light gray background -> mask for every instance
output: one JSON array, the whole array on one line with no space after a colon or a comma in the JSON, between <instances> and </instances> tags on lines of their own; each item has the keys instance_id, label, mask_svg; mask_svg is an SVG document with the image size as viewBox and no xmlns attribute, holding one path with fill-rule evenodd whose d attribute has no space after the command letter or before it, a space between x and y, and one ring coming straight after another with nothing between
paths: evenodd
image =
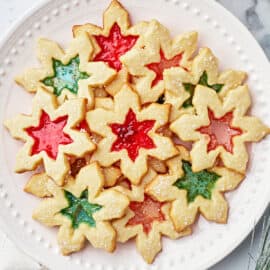
<instances>
[{"instance_id":1,"label":"light gray background","mask_svg":"<svg viewBox=\"0 0 270 270\"><path fill-rule=\"evenodd\" d=\"M270 0L217 0L240 19L254 35L264 49L270 59ZM252 270L256 267L254 261L257 258L259 250L259 242L262 225L262 220L256 228L254 242L251 249L250 246L252 236L250 236L230 255L218 264L210 269L213 270ZM0 230L0 270L31 270L46 269L29 258L16 248L4 235ZM5 35L12 23L22 16L24 13L32 7L37 5L42 0L0 0L0 29L2 30L0 33L0 39ZM269 208L267 213L269 216Z\"/></svg>"}]
</instances>

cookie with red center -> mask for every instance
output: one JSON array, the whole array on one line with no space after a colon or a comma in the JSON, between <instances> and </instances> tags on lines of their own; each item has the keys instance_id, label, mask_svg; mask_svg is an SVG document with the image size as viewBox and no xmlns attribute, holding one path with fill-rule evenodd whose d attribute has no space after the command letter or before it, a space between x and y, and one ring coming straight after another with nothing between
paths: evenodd
<instances>
[{"instance_id":1,"label":"cookie with red center","mask_svg":"<svg viewBox=\"0 0 270 270\"><path fill-rule=\"evenodd\" d=\"M251 103L248 86L240 86L232 90L221 100L217 93L208 87L198 85L195 89L193 100L195 115L184 114L172 123L170 127L173 132L178 135L181 140L193 142L191 153L192 167L193 171L197 172L204 169L211 168L215 163L219 156L226 167L245 174L248 159L248 155L246 147L246 142L258 142L270 132L269 128L262 123L258 118L246 115Z\"/></svg>"},{"instance_id":2,"label":"cookie with red center","mask_svg":"<svg viewBox=\"0 0 270 270\"><path fill-rule=\"evenodd\" d=\"M92 143L88 134L83 132L78 131L76 127L78 123L84 119L86 104L85 99L75 99L69 100L60 106L58 105L56 97L44 89L39 89L33 100L33 109L31 115L20 114L12 119L5 121L5 125L8 129L13 137L17 139L25 142L23 147L17 152L15 171L19 173L36 169L38 165L43 164L47 174L55 180L57 184L62 184L69 171L70 167L68 160L68 156L81 157L95 149L95 145Z\"/></svg>"},{"instance_id":3,"label":"cookie with red center","mask_svg":"<svg viewBox=\"0 0 270 270\"><path fill-rule=\"evenodd\" d=\"M180 68L188 71L190 67L190 58L197 48L197 33L195 32L186 33L176 37L172 41L169 31L157 21L153 20L149 24L145 33L139 42L138 40L139 46L134 46L131 50L121 57L121 61L125 64L130 74L134 76L133 81L137 92L138 92L143 103L156 102L160 96L164 93L165 88L164 79L164 73L168 70L173 70L176 68Z\"/></svg>"},{"instance_id":4,"label":"cookie with red center","mask_svg":"<svg viewBox=\"0 0 270 270\"><path fill-rule=\"evenodd\" d=\"M117 241L121 242L125 242L132 238L136 238L137 249L147 263L152 263L154 259L161 249L161 237L162 235L170 237L172 239L180 238L191 233L191 230L188 228L180 233L177 233L169 216L170 204L162 202L148 195L145 191L146 186L154 180L157 176L157 173L150 168L148 172L143 178L140 185L122 185L119 183L114 189L129 197L130 203L126 215L122 218L114 222L113 225L117 232Z\"/></svg>"},{"instance_id":5,"label":"cookie with red center","mask_svg":"<svg viewBox=\"0 0 270 270\"><path fill-rule=\"evenodd\" d=\"M168 103L172 105L172 108L170 117L172 121L184 113L194 113L194 108L192 103L195 89L198 84L209 88L218 93L220 98L224 98L229 91L243 84L246 77L246 73L238 70L227 70L220 73L218 67L218 60L209 48L201 48L197 56L192 61L190 70L188 71L180 67L181 68L168 69L164 71L165 92L163 96L163 103Z\"/></svg>"},{"instance_id":6,"label":"cookie with red center","mask_svg":"<svg viewBox=\"0 0 270 270\"><path fill-rule=\"evenodd\" d=\"M55 42L45 39L39 39L37 46L37 57L41 64L41 67L29 69L22 74L16 77L16 82L30 92L36 92L39 87L45 88L57 97L59 102L62 103L67 99L78 97L87 98L89 108L93 107L94 101L93 87L102 86L111 81L115 77L116 72L105 64L101 62L89 62L89 61L94 49L87 35L86 34L82 34L75 37L65 51Z\"/></svg>"},{"instance_id":7,"label":"cookie with red center","mask_svg":"<svg viewBox=\"0 0 270 270\"><path fill-rule=\"evenodd\" d=\"M129 203L128 198L115 190L109 189L104 190L104 177L100 168L97 163L91 163L80 170L75 179L69 181L62 187L58 186L51 180L40 182L41 185L44 185L43 189L48 191L52 197L44 199L34 211L33 218L43 224L50 227L59 226L58 239L58 243L61 249L61 252L65 255L81 250L84 246L87 240L96 248L101 248L109 252L114 251L116 244L116 233L111 224L111 221L124 215Z\"/></svg>"},{"instance_id":8,"label":"cookie with red center","mask_svg":"<svg viewBox=\"0 0 270 270\"><path fill-rule=\"evenodd\" d=\"M188 151L183 147L178 146L179 155L171 159L166 162L169 169L168 174L161 174L155 177L153 181L146 187L146 191L153 197L164 203L167 202L172 202L172 206L170 210L170 216L177 231L181 231L187 228L195 222L198 213L201 213L207 220L219 223L225 223L227 222L229 206L223 195L224 192L230 191L236 188L244 178L244 175L235 172L224 167L218 167L216 166L208 170L204 169L197 172L192 172L192 162Z\"/></svg>"},{"instance_id":9,"label":"cookie with red center","mask_svg":"<svg viewBox=\"0 0 270 270\"><path fill-rule=\"evenodd\" d=\"M148 171L147 157L152 156L161 160L165 160L177 154L177 151L172 142L168 137L162 136L156 132L158 128L165 125L168 121L170 106L166 105L152 104L145 108L141 108L138 95L126 84L114 97L114 105L112 110L107 110L103 108L98 108L88 112L86 118L91 130L104 138L97 144L97 149L93 155L91 160L97 160L101 165L107 167L120 160L120 167L123 174L126 177L134 184L138 184L143 176Z\"/></svg>"},{"instance_id":10,"label":"cookie with red center","mask_svg":"<svg viewBox=\"0 0 270 270\"><path fill-rule=\"evenodd\" d=\"M113 0L110 5L103 14L103 28L89 23L82 25L77 25L73 26L73 31L74 37L83 33L88 34L94 47L94 53L91 58L92 61L106 63L111 68L115 70L118 74L114 81L105 87L107 92L112 95L116 94L123 85L129 81L128 73L120 58L124 55L134 47L135 47L141 36L146 31L147 23L140 23L134 27L131 25L128 12L117 0Z\"/></svg>"}]
</instances>

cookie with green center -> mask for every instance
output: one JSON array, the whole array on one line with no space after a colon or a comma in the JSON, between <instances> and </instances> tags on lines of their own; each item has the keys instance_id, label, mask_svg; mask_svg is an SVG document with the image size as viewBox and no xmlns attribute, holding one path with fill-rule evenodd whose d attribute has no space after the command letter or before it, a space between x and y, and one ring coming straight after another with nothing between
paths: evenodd
<instances>
[{"instance_id":1,"label":"cookie with green center","mask_svg":"<svg viewBox=\"0 0 270 270\"><path fill-rule=\"evenodd\" d=\"M104 178L102 171L97 163L91 163L81 169L75 179L70 181L62 187L57 186L52 180L43 182L47 190L52 194L51 198L44 199L38 207L34 210L33 217L36 220L49 227L59 226L58 239L58 243L64 255L81 250L84 246L87 239L95 248L102 248L111 253L115 249L116 239L116 233L111 224L112 220L123 216L128 206L129 202L128 198L124 195L115 190L109 189L104 190Z\"/></svg>"},{"instance_id":2,"label":"cookie with green center","mask_svg":"<svg viewBox=\"0 0 270 270\"><path fill-rule=\"evenodd\" d=\"M55 95L60 103L64 102L67 99L78 97L87 98L89 108L93 107L94 103L94 99L93 88L99 86L103 86L115 78L116 72L105 64L101 62L89 62L94 49L89 38L86 34L82 34L74 38L65 52L56 42L45 39L39 39L37 46L37 57L41 64L41 67L29 69L15 78L16 82L30 92L36 92L39 87L44 87Z\"/></svg>"},{"instance_id":3,"label":"cookie with green center","mask_svg":"<svg viewBox=\"0 0 270 270\"><path fill-rule=\"evenodd\" d=\"M78 88L79 88L78 84L79 80L85 80L89 78L90 76L85 72L81 72L79 68L80 62L80 60L78 56L72 58L66 65L61 62L61 61L53 59L53 66L54 72L53 76L49 77L47 77L41 81L47 86L51 86L54 90L53 93L57 96L61 96L63 89L67 89L72 93L76 95L78 94Z\"/></svg>"},{"instance_id":4,"label":"cookie with green center","mask_svg":"<svg viewBox=\"0 0 270 270\"><path fill-rule=\"evenodd\" d=\"M244 178L244 175L235 172L224 167L218 167L216 166L210 169L196 172L192 172L191 160L188 152L184 147L178 146L179 155L167 161L167 165L169 169L168 174L159 175L147 186L146 191L155 198L163 202L171 202L172 206L170 211L170 215L177 231L181 231L194 223L198 214L201 213L207 220L219 223L226 223L228 215L228 204L223 195L223 193L233 190L239 185Z\"/></svg>"},{"instance_id":5,"label":"cookie with green center","mask_svg":"<svg viewBox=\"0 0 270 270\"><path fill-rule=\"evenodd\" d=\"M221 73L219 72L218 65L218 60L209 48L201 48L197 56L192 61L190 70L186 70L182 68L169 69L164 72L165 92L165 103L172 104L171 121L175 120L179 116L184 113L194 113L193 100L194 92L197 85L205 86L219 94L219 98L224 98L229 91L243 84L246 77L246 73L241 71L233 70L227 70Z\"/></svg>"},{"instance_id":6,"label":"cookie with green center","mask_svg":"<svg viewBox=\"0 0 270 270\"><path fill-rule=\"evenodd\" d=\"M178 119L171 123L170 128L181 140L192 142L191 158L192 162L192 170L196 172L213 167L218 157L220 157L226 167L232 169L241 173L245 173L249 156L246 147L246 142L258 142L270 133L270 129L257 118L246 114L251 105L251 101L248 87L246 85L238 87L230 91L222 101L219 95L214 91L208 87L198 85L195 90L193 102L195 114L183 114Z\"/></svg>"},{"instance_id":7,"label":"cookie with green center","mask_svg":"<svg viewBox=\"0 0 270 270\"><path fill-rule=\"evenodd\" d=\"M17 154L16 158L15 171L21 173L28 171L35 170L38 166L43 164L46 174L54 179L58 185L62 185L70 170L69 157L82 157L89 153L93 152L96 147L86 132L81 132L77 129L77 125L85 118L86 108L86 100L80 98L69 100L59 106L55 95L40 87L33 100L33 107L31 115L20 114L13 118L5 121L5 125L13 137L24 142L24 144Z\"/></svg>"},{"instance_id":8,"label":"cookie with green center","mask_svg":"<svg viewBox=\"0 0 270 270\"><path fill-rule=\"evenodd\" d=\"M151 197L145 193L145 187L158 175L151 169L150 168L140 185L127 185L126 181L121 182L114 188L122 193L127 195L130 201L128 209L125 215L121 218L113 222L113 225L117 232L117 241L124 243L135 237L137 249L147 263L152 263L155 258L162 248L162 236L166 236L172 239L176 239L191 234L191 229L188 228L179 233L175 231L173 223L169 215L170 203L164 203Z\"/></svg>"}]
</instances>

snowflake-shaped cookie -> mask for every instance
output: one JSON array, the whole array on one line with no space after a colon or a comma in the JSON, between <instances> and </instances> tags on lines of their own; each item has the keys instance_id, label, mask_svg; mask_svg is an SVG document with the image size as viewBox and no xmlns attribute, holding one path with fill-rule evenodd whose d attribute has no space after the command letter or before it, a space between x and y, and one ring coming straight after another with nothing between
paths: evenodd
<instances>
[{"instance_id":1,"label":"snowflake-shaped cookie","mask_svg":"<svg viewBox=\"0 0 270 270\"><path fill-rule=\"evenodd\" d=\"M136 87L135 87L140 96L142 103L153 102L157 101L159 96L163 94L165 88L165 84L163 78L165 71L181 66L184 68L189 68L189 60L191 56L197 48L197 33L195 32L186 33L180 36L176 37L172 40L168 30L158 22L154 20L150 22L146 32L142 37L140 44L140 46L135 46L127 53L121 57L121 61L125 64L130 74L134 76L133 80Z\"/></svg>"},{"instance_id":2,"label":"snowflake-shaped cookie","mask_svg":"<svg viewBox=\"0 0 270 270\"><path fill-rule=\"evenodd\" d=\"M67 99L78 97L87 98L89 107L93 107L94 97L92 88L96 86L102 86L112 80L116 75L115 71L102 62L88 62L93 52L93 47L89 39L86 34L82 34L74 38L65 52L56 42L45 39L39 39L37 47L37 56L41 64L41 68L34 68L26 70L23 74L16 77L16 82L24 87L28 92L36 92L39 87L44 87L58 97L58 101L62 103Z\"/></svg>"},{"instance_id":3,"label":"snowflake-shaped cookie","mask_svg":"<svg viewBox=\"0 0 270 270\"><path fill-rule=\"evenodd\" d=\"M138 96L127 84L114 96L114 110L106 110L102 108L98 108L88 112L86 118L91 130L104 138L97 144L97 149L93 155L92 160L97 160L103 166L107 167L120 160L121 162L120 168L123 174L134 184L138 184L143 176L147 171L147 156L152 156L162 160L165 160L177 154L177 152L171 140L167 137L162 136L156 133L157 129L161 126L167 124L169 115L170 107L169 105L152 104L145 108L141 109Z\"/></svg>"},{"instance_id":4,"label":"snowflake-shaped cookie","mask_svg":"<svg viewBox=\"0 0 270 270\"><path fill-rule=\"evenodd\" d=\"M147 263L152 263L156 255L162 250L161 236L166 236L172 239L176 239L190 234L192 229L188 228L179 233L176 232L169 215L170 207L171 207L170 203L164 203L159 200L152 197L145 193L145 187L153 178L156 175L152 170L148 175L144 177L141 184L137 186L132 185L131 190L123 188L119 190L128 196L131 202L125 216L117 221L113 222L113 225L117 232L117 241L122 243L126 242L130 239L135 237L137 249Z\"/></svg>"},{"instance_id":5,"label":"snowflake-shaped cookie","mask_svg":"<svg viewBox=\"0 0 270 270\"><path fill-rule=\"evenodd\" d=\"M193 113L194 110L192 102L196 85L200 85L211 88L214 91L218 93L221 98L224 98L229 90L236 88L242 84L246 77L246 73L241 71L233 70L227 70L219 74L218 64L218 60L209 48L202 48L192 62L190 72L180 67L179 68L169 69L164 71L165 94L163 102L172 104L171 121L175 120L179 116L184 113Z\"/></svg>"},{"instance_id":6,"label":"snowflake-shaped cookie","mask_svg":"<svg viewBox=\"0 0 270 270\"><path fill-rule=\"evenodd\" d=\"M195 115L184 114L171 124L170 128L174 132L184 141L189 141L193 142L191 153L192 168L195 172L212 167L219 156L227 168L230 168L242 173L245 173L248 160L248 155L245 143L259 141L270 132L269 128L264 125L259 119L246 115L251 103L248 87L246 85L237 87L228 93L222 102L217 93L208 87L198 85L195 90L193 100L193 104L195 111Z\"/></svg>"},{"instance_id":7,"label":"snowflake-shaped cookie","mask_svg":"<svg viewBox=\"0 0 270 270\"><path fill-rule=\"evenodd\" d=\"M69 181L65 186L61 187L57 186L54 182L50 180L46 182L47 188L54 197L44 199L38 207L34 210L33 218L48 226L60 226L58 234L58 242L62 252L65 255L78 251L83 248L86 239L96 248L101 248L111 252L115 249L116 235L115 231L111 225L110 221L114 219L123 216L129 203L127 197L116 191L111 189L103 190L104 182L104 177L97 163L92 163L81 169L81 170L74 181Z\"/></svg>"},{"instance_id":8,"label":"snowflake-shaped cookie","mask_svg":"<svg viewBox=\"0 0 270 270\"><path fill-rule=\"evenodd\" d=\"M90 23L82 25L75 25L73 28L74 37L83 33L88 33L94 47L94 53L91 59L95 62L102 62L107 63L107 65L117 71L117 76L112 83L106 86L106 90L109 94L114 95L121 89L123 85L129 81L128 73L126 69L122 64L120 57L134 47L136 43L140 38L140 34L145 31L144 27L139 26L133 27L131 25L128 12L117 0L113 0L103 15L103 28Z\"/></svg>"},{"instance_id":9,"label":"snowflake-shaped cookie","mask_svg":"<svg viewBox=\"0 0 270 270\"><path fill-rule=\"evenodd\" d=\"M244 177L243 175L223 167L214 167L208 170L202 170L194 173L191 168L191 161L188 151L183 147L178 147L180 154L177 156L167 161L167 163L169 170L168 174L159 175L148 185L146 189L149 194L163 202L172 202L172 207L170 211L170 215L177 231L181 231L194 223L199 212L208 220L220 223L226 223L228 215L228 204L223 195L223 193L233 190L240 184Z\"/></svg>"},{"instance_id":10,"label":"snowflake-shaped cookie","mask_svg":"<svg viewBox=\"0 0 270 270\"><path fill-rule=\"evenodd\" d=\"M33 100L33 109L31 115L20 114L12 119L5 121L5 125L8 129L13 137L26 142L17 154L16 159L15 171L19 173L36 169L38 165L43 163L46 173L55 180L57 184L62 184L66 175L68 174L70 167L68 160L68 156L80 157L94 150L95 146L91 141L88 135L76 129L76 125L84 119L86 104L85 99L75 99L69 100L60 106L58 106L56 97L44 89L40 88Z\"/></svg>"}]
</instances>

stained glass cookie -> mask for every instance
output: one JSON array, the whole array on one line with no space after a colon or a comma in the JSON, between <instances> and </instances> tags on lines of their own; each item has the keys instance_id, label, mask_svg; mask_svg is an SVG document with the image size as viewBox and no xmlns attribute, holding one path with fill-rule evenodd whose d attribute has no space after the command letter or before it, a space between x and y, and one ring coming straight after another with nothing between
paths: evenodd
<instances>
[{"instance_id":1,"label":"stained glass cookie","mask_svg":"<svg viewBox=\"0 0 270 270\"><path fill-rule=\"evenodd\" d=\"M224 167L218 167L216 166L207 170L206 169L195 172L192 171L192 162L188 151L184 147L178 146L179 155L167 161L169 171L167 174L159 175L147 186L146 191L155 198L163 202L172 202L172 206L170 211L170 215L177 231L181 231L194 223L199 212L208 220L220 223L226 223L228 215L228 204L223 195L223 193L235 189L241 182L244 178L244 175L235 172Z\"/></svg>"},{"instance_id":2,"label":"stained glass cookie","mask_svg":"<svg viewBox=\"0 0 270 270\"><path fill-rule=\"evenodd\" d=\"M104 177L97 163L91 163L81 170L74 181L70 181L62 187L57 186L52 180L45 182L46 188L53 196L50 198L44 199L34 211L33 216L34 219L49 227L59 226L58 239L58 243L64 255L81 250L85 244L86 238L94 248L101 248L107 251L111 252L115 249L116 239L116 233L111 224L111 221L124 215L125 211L128 206L129 202L128 198L124 195L112 189L103 190L104 184Z\"/></svg>"},{"instance_id":3,"label":"stained glass cookie","mask_svg":"<svg viewBox=\"0 0 270 270\"><path fill-rule=\"evenodd\" d=\"M162 247L161 237L166 236L172 239L176 239L191 234L191 229L189 228L181 231L180 233L176 232L173 224L169 215L170 207L171 207L170 203L164 203L159 200L152 197L145 193L145 187L153 178L156 174L152 171L145 176L140 185L136 186L132 185L131 189L122 187L118 190L122 192L128 196L130 200L129 206L125 216L120 219L112 223L117 232L117 241L124 243L132 238L136 238L136 243L137 249L147 263L152 263L159 252L161 251Z\"/></svg>"},{"instance_id":4,"label":"stained glass cookie","mask_svg":"<svg viewBox=\"0 0 270 270\"><path fill-rule=\"evenodd\" d=\"M104 138L97 144L97 149L93 155L91 160L95 160L105 167L110 166L116 162L121 160L120 168L123 174L134 184L138 184L143 176L147 171L147 157L152 156L161 160L165 160L177 154L177 151L172 142L168 137L159 135L156 131L158 128L168 123L170 105L151 104L146 108L141 108L138 95L126 84L114 97L114 110L106 110L102 108L98 108L88 112L86 118L91 130Z\"/></svg>"},{"instance_id":5,"label":"stained glass cookie","mask_svg":"<svg viewBox=\"0 0 270 270\"><path fill-rule=\"evenodd\" d=\"M36 169L38 165L43 164L47 174L54 179L57 184L61 185L70 169L70 165L68 161L68 155L80 157L94 150L96 146L92 142L88 134L81 132L76 129L76 125L84 119L86 107L86 100L82 99L72 99L67 101L60 106L58 105L56 97L51 93L44 89L40 88L37 92L33 100L33 107L31 115L20 114L13 118L5 121L5 125L13 137L24 142L24 144L17 154L16 158L15 171L19 173Z\"/></svg>"},{"instance_id":6,"label":"stained glass cookie","mask_svg":"<svg viewBox=\"0 0 270 270\"><path fill-rule=\"evenodd\" d=\"M45 88L56 96L57 96L59 102L61 103L70 98L79 97L86 98L88 101L88 106L93 107L93 87L102 86L112 80L116 74L114 70L110 68L105 64L101 62L89 62L88 60L93 53L93 47L90 40L86 34L82 34L73 39L69 46L65 51L56 43L47 39L39 39L37 46L37 57L41 64L41 67L29 69L22 74L16 77L16 82L30 92L36 92L39 87Z\"/></svg>"},{"instance_id":7,"label":"stained glass cookie","mask_svg":"<svg viewBox=\"0 0 270 270\"><path fill-rule=\"evenodd\" d=\"M184 69L189 69L189 60L197 48L197 33L195 32L185 33L172 39L168 30L156 20L154 20L149 23L148 30L142 37L140 46L136 46L120 58L127 68L130 74L134 76L133 81L136 91L139 93L142 103L153 102L157 101L159 97L164 93L165 86L163 77L166 70L170 70L180 66Z\"/></svg>"},{"instance_id":8,"label":"stained glass cookie","mask_svg":"<svg viewBox=\"0 0 270 270\"><path fill-rule=\"evenodd\" d=\"M140 32L132 28L128 12L117 0L113 0L103 15L103 28L89 23L82 25L77 25L73 26L73 33L75 37L84 33L88 34L94 47L94 52L92 56L92 61L97 63L101 62L105 63L117 72L117 76L112 83L107 85L106 90L109 94L113 95L117 93L122 86L129 81L129 76L126 69L121 62L120 57L130 50L136 43L139 38Z\"/></svg>"},{"instance_id":9,"label":"stained glass cookie","mask_svg":"<svg viewBox=\"0 0 270 270\"><path fill-rule=\"evenodd\" d=\"M251 103L249 91L246 85L237 87L229 92L222 102L217 93L208 87L197 85L193 99L193 104L196 114L193 115L185 114L181 116L171 124L170 129L184 141L189 141L193 143L191 152L192 168L194 172L213 167L219 156L226 167L232 169L241 173L245 173L249 155L246 148L246 142L258 142L270 132L269 128L262 123L258 118L246 115Z\"/></svg>"}]
</instances>

